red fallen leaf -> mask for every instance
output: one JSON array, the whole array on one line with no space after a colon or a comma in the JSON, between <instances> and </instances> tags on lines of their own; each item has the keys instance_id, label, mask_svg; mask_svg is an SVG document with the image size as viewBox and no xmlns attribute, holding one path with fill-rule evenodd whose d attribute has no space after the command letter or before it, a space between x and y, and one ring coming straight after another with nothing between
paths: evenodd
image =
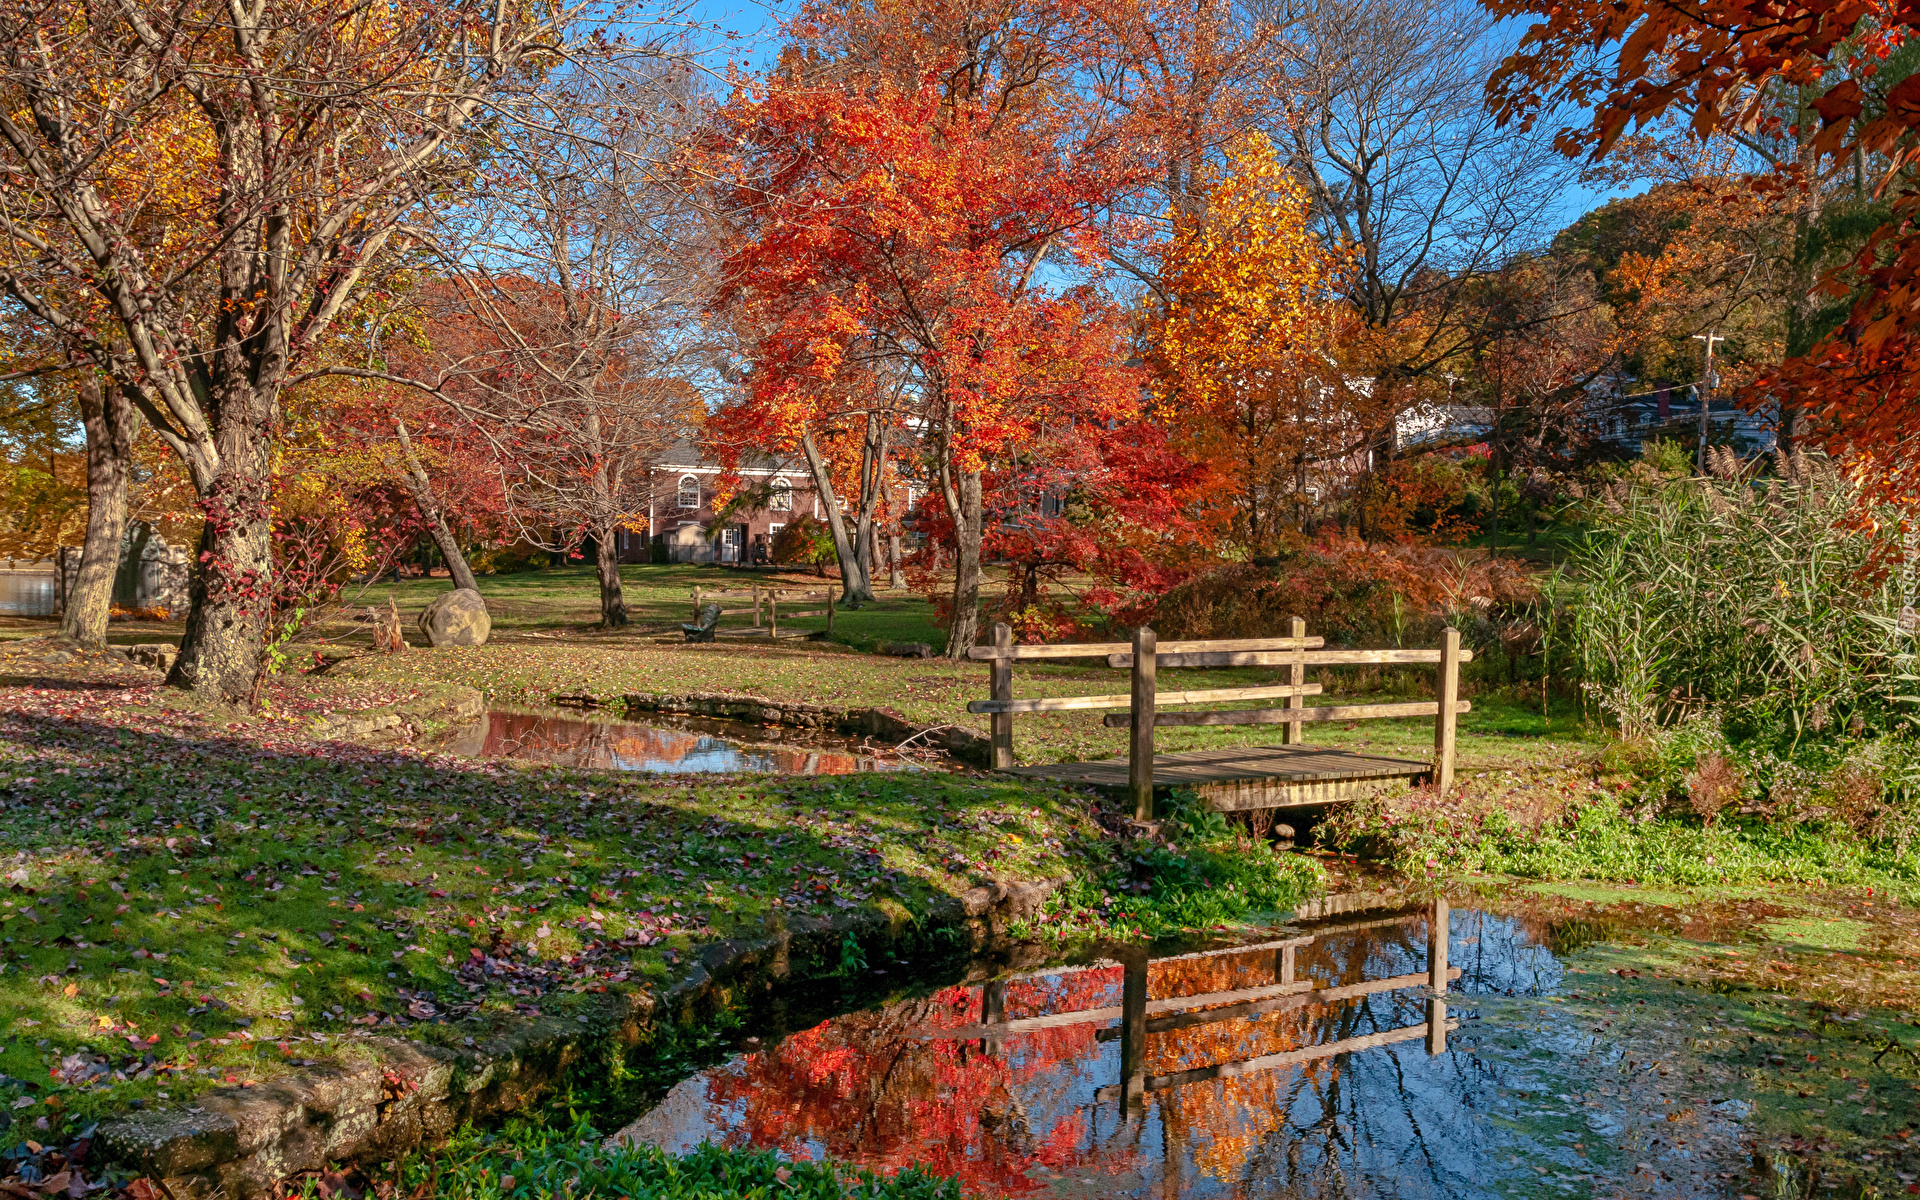
<instances>
[{"instance_id":1,"label":"red fallen leaf","mask_svg":"<svg viewBox=\"0 0 1920 1200\"><path fill-rule=\"evenodd\" d=\"M63 1170L47 1178L37 1185L38 1189L44 1194L52 1194L66 1189L71 1179L71 1171Z\"/></svg>"}]
</instances>

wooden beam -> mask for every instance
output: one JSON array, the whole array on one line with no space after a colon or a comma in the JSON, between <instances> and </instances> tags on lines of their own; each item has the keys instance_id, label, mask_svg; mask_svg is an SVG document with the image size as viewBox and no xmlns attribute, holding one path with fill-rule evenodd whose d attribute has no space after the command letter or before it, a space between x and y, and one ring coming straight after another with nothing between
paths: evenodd
<instances>
[{"instance_id":1,"label":"wooden beam","mask_svg":"<svg viewBox=\"0 0 1920 1200\"><path fill-rule=\"evenodd\" d=\"M1145 1090L1156 1091L1191 1083L1251 1074L1430 1036L1429 1026L1424 1023L1409 1027L1241 1061L1146 1078ZM1121 1089L1115 1085L1097 1089L1096 1101L1110 1102L1121 1097ZM1451 1031L1459 1027L1459 1021L1448 1021L1441 1028Z\"/></svg>"},{"instance_id":2,"label":"wooden beam","mask_svg":"<svg viewBox=\"0 0 1920 1200\"><path fill-rule=\"evenodd\" d=\"M968 703L967 712L979 714L1047 712L1130 707L1133 698L1130 693L1075 697L974 701ZM1299 688L1287 684L1269 686L1154 693L1155 705L1173 705L1259 699L1321 694L1321 684L1303 685Z\"/></svg>"},{"instance_id":3,"label":"wooden beam","mask_svg":"<svg viewBox=\"0 0 1920 1200\"><path fill-rule=\"evenodd\" d=\"M929 1038L962 1040L994 1034L1015 1033L1121 1019L1125 1013L1123 1007L1111 1006L1058 1013L988 1024L961 1026L956 1028L923 1030L918 1036ZM1310 981L1270 985L1217 993L1210 993L1145 1001L1145 1013L1150 1016L1273 997L1310 993L1314 987Z\"/></svg>"},{"instance_id":4,"label":"wooden beam","mask_svg":"<svg viewBox=\"0 0 1920 1200\"><path fill-rule=\"evenodd\" d=\"M1144 624L1134 631L1132 650L1136 660L1132 668L1130 717L1132 722L1129 743L1129 789L1133 800L1135 819L1143 822L1152 820L1153 803L1154 741L1157 657L1155 632Z\"/></svg>"},{"instance_id":5,"label":"wooden beam","mask_svg":"<svg viewBox=\"0 0 1920 1200\"><path fill-rule=\"evenodd\" d=\"M1289 668L1289 680L1293 685L1302 686L1306 684L1306 658L1303 650L1295 653L1295 660ZM1282 727L1282 744L1302 744L1304 740L1304 724L1297 722L1290 722ZM1304 645L1306 624L1303 618L1293 617L1290 622L1290 634ZM1296 695L1288 701L1287 709L1298 710L1305 708L1304 696Z\"/></svg>"},{"instance_id":6,"label":"wooden beam","mask_svg":"<svg viewBox=\"0 0 1920 1200\"><path fill-rule=\"evenodd\" d=\"M1268 666L1291 666L1303 659L1298 653L1259 651L1215 651L1196 653L1160 653L1158 664L1162 669ZM1403 649L1358 649L1354 650L1308 650L1304 656L1304 666L1403 664L1434 664L1440 662L1441 650ZM1132 657L1127 651L1108 654L1108 665L1116 669L1131 667ZM1460 662L1471 661L1472 652L1462 648Z\"/></svg>"},{"instance_id":7,"label":"wooden beam","mask_svg":"<svg viewBox=\"0 0 1920 1200\"><path fill-rule=\"evenodd\" d=\"M1012 709L1004 708L993 714L990 723L990 761L993 769L1002 770L1014 765ZM990 661L990 703L1002 705L1012 704L1012 658L1003 652ZM992 632L992 646L997 651L1009 651L1013 645L1011 627L1004 623L995 623Z\"/></svg>"},{"instance_id":8,"label":"wooden beam","mask_svg":"<svg viewBox=\"0 0 1920 1200\"><path fill-rule=\"evenodd\" d=\"M1460 648L1460 635L1458 629L1448 628L1444 632L1435 680L1436 708L1433 781L1436 792L1443 798L1452 787L1458 713L1467 708L1466 704L1457 698L1460 663L1471 655Z\"/></svg>"},{"instance_id":9,"label":"wooden beam","mask_svg":"<svg viewBox=\"0 0 1920 1200\"><path fill-rule=\"evenodd\" d=\"M1345 986L1271 996L1216 1008L1198 1009L1148 1020L1146 1027L1147 1033L1160 1033L1233 1019L1240 1019L1387 991L1424 985L1429 977L1423 974L1403 976ZM1461 969L1452 967L1448 979L1458 979L1462 973Z\"/></svg>"},{"instance_id":10,"label":"wooden beam","mask_svg":"<svg viewBox=\"0 0 1920 1200\"><path fill-rule=\"evenodd\" d=\"M1431 717L1440 712L1437 702L1406 702L1395 704L1345 705L1309 707L1298 709L1285 708L1212 711L1156 714L1155 724L1162 726L1195 726L1285 724L1298 721L1323 722L1382 718ZM1126 714L1112 714L1103 720L1108 727L1123 727L1130 723ZM1457 701L1454 708L1455 713L1471 711L1470 701ZM1320 685L1306 685L1317 690L1306 694L1316 694ZM1084 707L1109 707L1103 705Z\"/></svg>"},{"instance_id":11,"label":"wooden beam","mask_svg":"<svg viewBox=\"0 0 1920 1200\"><path fill-rule=\"evenodd\" d=\"M1017 645L1006 651L994 646L974 646L967 654L973 660L990 660L1005 656L1017 661L1093 657L1127 654L1130 666L1131 643L1062 643ZM1289 650L1301 648L1294 637L1260 639L1218 639L1161 643L1158 652L1163 657L1171 653L1190 653L1210 651L1258 651ZM1323 637L1304 638L1306 648L1316 648L1324 645Z\"/></svg>"}]
</instances>

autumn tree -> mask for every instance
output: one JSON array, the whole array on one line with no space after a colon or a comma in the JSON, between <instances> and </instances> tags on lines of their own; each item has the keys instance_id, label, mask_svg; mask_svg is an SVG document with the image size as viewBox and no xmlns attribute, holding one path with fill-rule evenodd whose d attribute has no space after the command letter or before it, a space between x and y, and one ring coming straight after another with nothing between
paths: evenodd
<instances>
[{"instance_id":1,"label":"autumn tree","mask_svg":"<svg viewBox=\"0 0 1920 1200\"><path fill-rule=\"evenodd\" d=\"M951 516L955 568L947 654L962 656L978 637L984 477L995 459L1014 452L1051 423L1131 419L1138 411L1137 373L1124 365L1122 330L1111 305L1091 284L1058 282L1044 265L1095 262L1105 251L1095 217L1146 170L1124 132L1108 126L1064 88L1065 17L1039 0L986 15L933 2L913 9L846 13L813 4L795 21L781 79L741 88L722 112L712 145L723 152L724 204L738 241L725 263L716 307L738 311L752 334L741 402L722 417L774 450L801 445L852 378L898 374L930 478Z\"/></svg>"},{"instance_id":2,"label":"autumn tree","mask_svg":"<svg viewBox=\"0 0 1920 1200\"><path fill-rule=\"evenodd\" d=\"M1901 10L1817 0L1784 20L1773 5L1739 0L1708 12L1635 0L1618 5L1548 4L1531 0L1489 0L1496 15L1539 18L1487 85L1492 111L1518 127L1535 126L1569 100L1593 112L1590 122L1558 130L1556 142L1565 153L1604 160L1635 125L1682 122L1696 139L1745 138L1770 161L1753 186L1789 195L1796 228L1811 230L1824 220L1825 193L1850 174L1859 181L1857 196L1886 196L1888 205L1874 229L1836 270L1823 272L1813 246L1795 256L1805 294L1788 296L1808 346L1755 388L1753 398L1778 398L1786 412L1802 416L1833 451L1871 465L1887 496L1920 496L1920 457L1911 452L1911 432L1920 422L1920 348L1914 282L1920 275L1920 232L1910 220L1917 196L1907 164L1920 138L1920 77L1903 68L1881 71L1920 27L1920 16ZM1852 301L1830 331L1815 310L1834 297Z\"/></svg>"},{"instance_id":3,"label":"autumn tree","mask_svg":"<svg viewBox=\"0 0 1920 1200\"><path fill-rule=\"evenodd\" d=\"M309 369L312 355L424 201L462 178L462 134L476 117L497 115L586 34L573 8L405 2L373 9L343 1L234 7L192 3L161 9L90 0L37 0L0 13L0 288L122 391L189 471L204 518L183 648L169 680L218 702L243 703L255 683L270 576L270 478L282 393ZM155 194L132 164L183 153L198 157L205 198ZM176 207L166 254L156 254L139 228L157 205Z\"/></svg>"},{"instance_id":4,"label":"autumn tree","mask_svg":"<svg viewBox=\"0 0 1920 1200\"><path fill-rule=\"evenodd\" d=\"M1316 472L1339 471L1381 437L1393 393L1353 360L1360 322L1336 295L1344 263L1324 246L1312 227L1309 194L1266 137L1256 132L1229 149L1220 165L1202 171L1201 207L1178 219L1161 267L1169 296L1165 316L1148 331L1157 406L1187 454L1212 465L1218 484L1202 501L1225 538L1248 554L1271 553L1306 524L1310 481Z\"/></svg>"}]
</instances>

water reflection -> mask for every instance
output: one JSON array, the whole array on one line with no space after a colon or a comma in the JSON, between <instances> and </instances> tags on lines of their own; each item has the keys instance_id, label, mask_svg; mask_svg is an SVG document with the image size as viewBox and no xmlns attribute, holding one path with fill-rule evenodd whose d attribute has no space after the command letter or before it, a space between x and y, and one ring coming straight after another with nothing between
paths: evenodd
<instances>
[{"instance_id":1,"label":"water reflection","mask_svg":"<svg viewBox=\"0 0 1920 1200\"><path fill-rule=\"evenodd\" d=\"M35 617L51 616L55 614L55 599L54 576L47 574L0 571L0 615Z\"/></svg>"},{"instance_id":2,"label":"water reflection","mask_svg":"<svg viewBox=\"0 0 1920 1200\"><path fill-rule=\"evenodd\" d=\"M1540 940L1510 917L1445 909L1364 920L1345 917L1268 942L1149 961L1143 954L939 992L874 1011L846 1014L685 1081L621 1136L682 1151L705 1140L778 1147L798 1158L843 1157L890 1172L917 1162L959 1177L967 1191L991 1195L1436 1197L1590 1194L1614 1172L1671 1165L1646 1145L1646 1117L1597 1081L1618 1078L1618 1054L1537 1004L1561 982L1560 964ZM1688 1178L1699 1179L1709 1156L1679 1150ZM1706 1117L1737 1125L1737 1111Z\"/></svg>"},{"instance_id":3,"label":"water reflection","mask_svg":"<svg viewBox=\"0 0 1920 1200\"><path fill-rule=\"evenodd\" d=\"M495 711L448 748L455 753L484 758L511 758L575 767L666 773L760 772L802 775L837 775L862 771L911 769L911 765L900 758L860 752L851 747L781 746L744 743L739 737L754 727L724 722L686 722L683 728L584 719L531 712Z\"/></svg>"}]
</instances>

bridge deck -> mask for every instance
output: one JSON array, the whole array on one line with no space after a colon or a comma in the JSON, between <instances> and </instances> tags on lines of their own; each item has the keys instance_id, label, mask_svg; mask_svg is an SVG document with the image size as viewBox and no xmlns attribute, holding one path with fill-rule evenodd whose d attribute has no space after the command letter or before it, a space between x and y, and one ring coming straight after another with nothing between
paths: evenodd
<instances>
[{"instance_id":1,"label":"bridge deck","mask_svg":"<svg viewBox=\"0 0 1920 1200\"><path fill-rule=\"evenodd\" d=\"M1220 748L1154 756L1155 788L1190 787L1219 811L1310 806L1349 800L1412 784L1430 775L1431 763L1307 745ZM1125 792L1128 786L1128 763L1124 757L1105 760L1009 768L1007 774Z\"/></svg>"}]
</instances>

